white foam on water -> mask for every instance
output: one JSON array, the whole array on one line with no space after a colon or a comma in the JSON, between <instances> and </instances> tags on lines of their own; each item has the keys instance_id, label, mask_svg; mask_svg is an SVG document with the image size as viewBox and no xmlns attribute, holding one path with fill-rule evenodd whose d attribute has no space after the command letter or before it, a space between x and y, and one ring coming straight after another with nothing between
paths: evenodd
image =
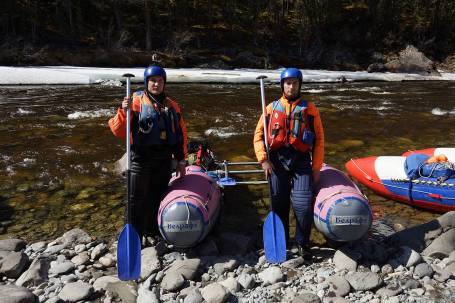
<instances>
[{"instance_id":1,"label":"white foam on water","mask_svg":"<svg viewBox=\"0 0 455 303\"><path fill-rule=\"evenodd\" d=\"M314 94L326 92L329 90L317 89L311 89L307 90L302 90L307 93L312 93Z\"/></svg>"},{"instance_id":2,"label":"white foam on water","mask_svg":"<svg viewBox=\"0 0 455 303\"><path fill-rule=\"evenodd\" d=\"M372 94L381 95L388 95L393 94L395 93L385 91L381 92L377 92L371 91Z\"/></svg>"},{"instance_id":3,"label":"white foam on water","mask_svg":"<svg viewBox=\"0 0 455 303\"><path fill-rule=\"evenodd\" d=\"M431 111L432 114L435 115L439 116L448 114L450 112L441 109L437 107L435 109L434 107Z\"/></svg>"},{"instance_id":4,"label":"white foam on water","mask_svg":"<svg viewBox=\"0 0 455 303\"><path fill-rule=\"evenodd\" d=\"M87 111L77 111L68 115L69 120L70 119L80 119L89 118L108 117L113 116L116 112L111 109L99 109L101 110Z\"/></svg>"},{"instance_id":5,"label":"white foam on water","mask_svg":"<svg viewBox=\"0 0 455 303\"><path fill-rule=\"evenodd\" d=\"M33 114L34 112L34 111L22 109L23 108L18 108L17 112L16 113L20 115L26 115Z\"/></svg>"},{"instance_id":6,"label":"white foam on water","mask_svg":"<svg viewBox=\"0 0 455 303\"><path fill-rule=\"evenodd\" d=\"M1 161L7 162L8 161L12 158L11 157L6 155L1 155L0 157Z\"/></svg>"},{"instance_id":7,"label":"white foam on water","mask_svg":"<svg viewBox=\"0 0 455 303\"><path fill-rule=\"evenodd\" d=\"M383 106L380 106L376 107L372 107L372 109L378 111L382 111L390 109L392 107Z\"/></svg>"},{"instance_id":8,"label":"white foam on water","mask_svg":"<svg viewBox=\"0 0 455 303\"><path fill-rule=\"evenodd\" d=\"M11 176L16 174L16 171L14 170L12 165L8 165L10 166L7 166L5 170L7 174L7 175Z\"/></svg>"},{"instance_id":9,"label":"white foam on water","mask_svg":"<svg viewBox=\"0 0 455 303\"><path fill-rule=\"evenodd\" d=\"M203 133L207 136L213 136L222 138L226 138L234 136L241 134L242 133L232 131L232 128L230 127L222 127L218 128L210 128L208 129Z\"/></svg>"},{"instance_id":10,"label":"white foam on water","mask_svg":"<svg viewBox=\"0 0 455 303\"><path fill-rule=\"evenodd\" d=\"M66 146L62 145L57 147L56 146L55 150L61 152L63 152L63 154L72 154L77 153L76 151L69 146Z\"/></svg>"},{"instance_id":11,"label":"white foam on water","mask_svg":"<svg viewBox=\"0 0 455 303\"><path fill-rule=\"evenodd\" d=\"M99 169L103 172L107 172L109 171L107 167L106 167L101 163L97 161L93 162L92 163L94 167Z\"/></svg>"},{"instance_id":12,"label":"white foam on water","mask_svg":"<svg viewBox=\"0 0 455 303\"><path fill-rule=\"evenodd\" d=\"M70 165L70 167L80 173L84 174L89 173L89 170L88 169L84 167L85 166L81 164L73 165L74 164Z\"/></svg>"},{"instance_id":13,"label":"white foam on water","mask_svg":"<svg viewBox=\"0 0 455 303\"><path fill-rule=\"evenodd\" d=\"M47 169L42 169L40 173L39 174L39 178L43 179L45 178L49 178L51 176L49 172L50 171L45 170Z\"/></svg>"},{"instance_id":14,"label":"white foam on water","mask_svg":"<svg viewBox=\"0 0 455 303\"><path fill-rule=\"evenodd\" d=\"M243 114L242 114L238 112L230 112L229 114L233 117L238 117L243 118L244 117Z\"/></svg>"},{"instance_id":15,"label":"white foam on water","mask_svg":"<svg viewBox=\"0 0 455 303\"><path fill-rule=\"evenodd\" d=\"M375 86L371 87L368 87L356 89L356 90L361 91L372 92L376 92L381 91L381 88L377 87L373 87Z\"/></svg>"},{"instance_id":16,"label":"white foam on water","mask_svg":"<svg viewBox=\"0 0 455 303\"><path fill-rule=\"evenodd\" d=\"M335 96L330 96L330 99L339 100L346 100L347 97L346 96L342 96L334 95Z\"/></svg>"},{"instance_id":17,"label":"white foam on water","mask_svg":"<svg viewBox=\"0 0 455 303\"><path fill-rule=\"evenodd\" d=\"M25 158L22 160L23 161L17 164L24 167L29 167L36 163L36 159L32 158Z\"/></svg>"},{"instance_id":18,"label":"white foam on water","mask_svg":"<svg viewBox=\"0 0 455 303\"><path fill-rule=\"evenodd\" d=\"M338 104L332 104L332 106L333 106L340 110L359 110L361 109L360 105L352 104L345 104L347 103L342 104L336 103Z\"/></svg>"},{"instance_id":19,"label":"white foam on water","mask_svg":"<svg viewBox=\"0 0 455 303\"><path fill-rule=\"evenodd\" d=\"M59 127L63 128L67 128L71 129L75 127L76 125L66 123L62 123L60 122L56 124Z\"/></svg>"}]
</instances>

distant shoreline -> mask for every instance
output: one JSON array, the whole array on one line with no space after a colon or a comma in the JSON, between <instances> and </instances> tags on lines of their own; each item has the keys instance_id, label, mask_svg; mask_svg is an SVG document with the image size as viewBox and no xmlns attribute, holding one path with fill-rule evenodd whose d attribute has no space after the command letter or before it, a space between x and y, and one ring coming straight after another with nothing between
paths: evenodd
<instances>
[{"instance_id":1,"label":"distant shoreline","mask_svg":"<svg viewBox=\"0 0 455 303\"><path fill-rule=\"evenodd\" d=\"M132 83L141 83L143 79L143 67L137 68L108 68L65 66L16 67L0 66L0 75L5 75L0 78L0 85L76 85L107 84L120 87L125 79L121 76L126 73L133 73L136 77L132 78ZM214 84L218 83L235 84L250 84L257 83L257 76L262 75L267 76L266 83L278 83L281 70L244 69L228 70L190 68L166 68L168 83L205 83ZM445 73L441 71L440 75L423 75L407 73L375 72L360 71L354 72L348 71L308 70L302 69L303 83L327 83L369 81L389 81L393 82L410 81L455 81L455 73Z\"/></svg>"}]
</instances>

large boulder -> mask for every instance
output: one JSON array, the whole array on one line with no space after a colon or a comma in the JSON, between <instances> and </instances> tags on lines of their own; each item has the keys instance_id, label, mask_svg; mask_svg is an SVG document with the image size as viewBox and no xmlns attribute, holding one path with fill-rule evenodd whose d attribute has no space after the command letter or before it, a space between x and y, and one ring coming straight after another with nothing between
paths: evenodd
<instances>
[{"instance_id":1,"label":"large boulder","mask_svg":"<svg viewBox=\"0 0 455 303\"><path fill-rule=\"evenodd\" d=\"M420 253L438 237L444 232L455 227L455 211L451 211L441 216L436 219L423 224L412 227L398 232L388 237L385 241L392 247L407 246Z\"/></svg>"},{"instance_id":2,"label":"large boulder","mask_svg":"<svg viewBox=\"0 0 455 303\"><path fill-rule=\"evenodd\" d=\"M439 66L440 69L446 72L455 72L455 54L453 54L446 57L446 58Z\"/></svg>"},{"instance_id":3,"label":"large boulder","mask_svg":"<svg viewBox=\"0 0 455 303\"><path fill-rule=\"evenodd\" d=\"M46 257L41 257L43 258L38 258L34 260L27 271L26 271L16 280L15 284L19 286L23 286L27 287L32 286L37 286L49 279L48 274L50 266L50 260Z\"/></svg>"},{"instance_id":4,"label":"large boulder","mask_svg":"<svg viewBox=\"0 0 455 303\"><path fill-rule=\"evenodd\" d=\"M425 255L435 258L440 258L442 259L449 256L451 252L455 251L455 229L451 229L440 236L433 241L422 253Z\"/></svg>"},{"instance_id":5,"label":"large boulder","mask_svg":"<svg viewBox=\"0 0 455 303\"><path fill-rule=\"evenodd\" d=\"M382 63L373 63L368 66L367 71L368 73L379 72L385 72L387 71L387 67Z\"/></svg>"},{"instance_id":6,"label":"large boulder","mask_svg":"<svg viewBox=\"0 0 455 303\"><path fill-rule=\"evenodd\" d=\"M0 266L0 273L3 274L9 278L13 278L15 279L19 277L26 269L29 263L29 259L27 255L25 253L21 252L11 252L2 262Z\"/></svg>"},{"instance_id":7,"label":"large boulder","mask_svg":"<svg viewBox=\"0 0 455 303\"><path fill-rule=\"evenodd\" d=\"M34 303L38 301L35 295L29 290L27 288L14 285L0 285L0 302L5 303Z\"/></svg>"},{"instance_id":8,"label":"large boulder","mask_svg":"<svg viewBox=\"0 0 455 303\"><path fill-rule=\"evenodd\" d=\"M0 251L19 251L26 248L26 243L24 240L20 239L3 239L5 240L0 240Z\"/></svg>"},{"instance_id":9,"label":"large boulder","mask_svg":"<svg viewBox=\"0 0 455 303\"><path fill-rule=\"evenodd\" d=\"M93 292L93 288L90 284L80 281L76 281L78 282L69 283L65 285L59 293L58 296L61 299L66 302L75 302L84 300L88 298Z\"/></svg>"},{"instance_id":10,"label":"large boulder","mask_svg":"<svg viewBox=\"0 0 455 303\"><path fill-rule=\"evenodd\" d=\"M384 64L387 70L391 72L408 73L414 73L429 76L440 76L440 74L437 70L434 62L425 56L425 55L412 45L408 45L405 49L399 52L398 57L390 60Z\"/></svg>"}]
</instances>

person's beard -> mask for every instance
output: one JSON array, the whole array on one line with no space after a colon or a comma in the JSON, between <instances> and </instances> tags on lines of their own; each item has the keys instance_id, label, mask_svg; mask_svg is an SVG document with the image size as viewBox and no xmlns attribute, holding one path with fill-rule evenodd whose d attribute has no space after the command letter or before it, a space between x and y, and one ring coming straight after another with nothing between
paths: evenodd
<instances>
[{"instance_id":1,"label":"person's beard","mask_svg":"<svg viewBox=\"0 0 455 303\"><path fill-rule=\"evenodd\" d=\"M300 91L297 92L289 96L285 95L288 100L290 101L294 101L300 98L301 94L300 95Z\"/></svg>"}]
</instances>

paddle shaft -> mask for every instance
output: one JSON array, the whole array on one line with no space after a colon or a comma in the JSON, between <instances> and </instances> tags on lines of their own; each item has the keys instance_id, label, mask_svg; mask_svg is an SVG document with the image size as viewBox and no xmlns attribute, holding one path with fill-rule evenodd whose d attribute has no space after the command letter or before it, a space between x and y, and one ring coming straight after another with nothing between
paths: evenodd
<instances>
[{"instance_id":1,"label":"paddle shaft","mask_svg":"<svg viewBox=\"0 0 455 303\"><path fill-rule=\"evenodd\" d=\"M131 168L131 157L130 152L131 154L130 131L130 124L131 116L130 118L131 109L130 111L131 103L130 101L126 110L126 142L127 164L127 168L126 166L127 174L127 199L126 218L127 224L132 223L132 213L130 207L130 190ZM131 91L131 78L134 75L126 75L126 97L130 99Z\"/></svg>"},{"instance_id":2,"label":"paddle shaft","mask_svg":"<svg viewBox=\"0 0 455 303\"><path fill-rule=\"evenodd\" d=\"M263 123L264 141L266 150L267 158L270 162L270 154L268 140L268 128L266 107L265 98L265 92L264 83L263 79L267 77L265 76L259 76L258 78L260 81L261 99L262 109ZM269 190L270 204L271 209L273 212L272 201L272 190L271 186L270 177L268 176L267 178Z\"/></svg>"},{"instance_id":3,"label":"paddle shaft","mask_svg":"<svg viewBox=\"0 0 455 303\"><path fill-rule=\"evenodd\" d=\"M266 112L265 95L265 91L263 79L267 77L265 76L260 76L259 78L260 82L261 98L262 109L263 117L263 125L264 139L266 150L268 160L270 159L269 152L268 135L267 131L268 131L267 119L266 118L267 114Z\"/></svg>"}]
</instances>

